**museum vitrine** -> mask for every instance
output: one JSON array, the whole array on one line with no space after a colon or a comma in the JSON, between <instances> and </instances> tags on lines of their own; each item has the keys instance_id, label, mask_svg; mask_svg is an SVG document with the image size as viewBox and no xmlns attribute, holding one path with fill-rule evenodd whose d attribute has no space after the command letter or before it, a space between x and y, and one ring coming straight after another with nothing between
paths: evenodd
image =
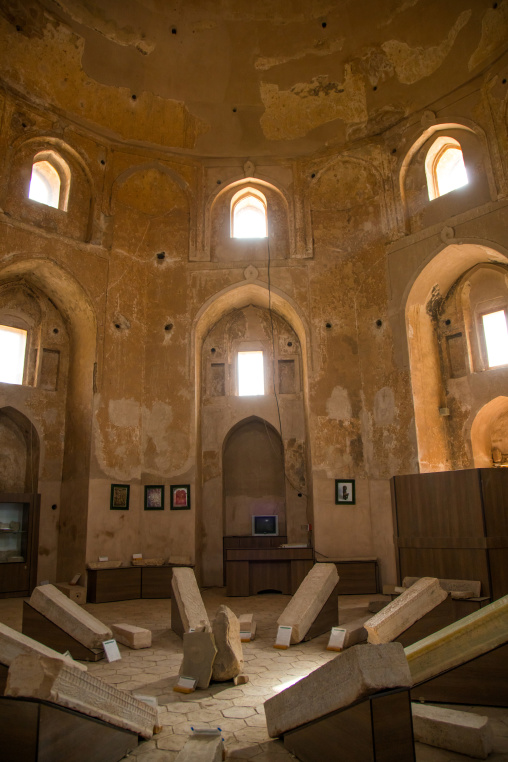
<instances>
[{"instance_id":1,"label":"museum vitrine","mask_svg":"<svg viewBox=\"0 0 508 762\"><path fill-rule=\"evenodd\" d=\"M24 596L30 595L36 583L40 500L40 496L36 494L10 493L0 493L0 598Z\"/></svg>"}]
</instances>

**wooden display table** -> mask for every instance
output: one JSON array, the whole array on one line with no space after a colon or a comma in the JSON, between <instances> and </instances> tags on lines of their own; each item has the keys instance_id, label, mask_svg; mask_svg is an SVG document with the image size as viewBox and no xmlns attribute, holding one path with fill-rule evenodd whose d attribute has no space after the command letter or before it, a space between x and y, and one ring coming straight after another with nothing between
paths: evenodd
<instances>
[{"instance_id":1,"label":"wooden display table","mask_svg":"<svg viewBox=\"0 0 508 762\"><path fill-rule=\"evenodd\" d=\"M282 548L276 546L287 541L285 537L270 538L258 537L225 537L224 542L224 555L226 567L226 584L228 596L250 596L265 590L272 590L291 595L295 593L301 583L314 564L313 548Z\"/></svg>"},{"instance_id":2,"label":"wooden display table","mask_svg":"<svg viewBox=\"0 0 508 762\"><path fill-rule=\"evenodd\" d=\"M171 598L171 589L172 569L180 564L170 564L162 566L151 566L123 567L115 569L88 569L88 578L87 599L88 603L100 603L141 598Z\"/></svg>"},{"instance_id":3,"label":"wooden display table","mask_svg":"<svg viewBox=\"0 0 508 762\"><path fill-rule=\"evenodd\" d=\"M335 563L339 577L339 595L354 594L358 595L365 594L374 594L378 592L378 565L377 558L354 558L342 559L334 557L328 558L321 556L318 552L316 561L323 563Z\"/></svg>"}]
</instances>

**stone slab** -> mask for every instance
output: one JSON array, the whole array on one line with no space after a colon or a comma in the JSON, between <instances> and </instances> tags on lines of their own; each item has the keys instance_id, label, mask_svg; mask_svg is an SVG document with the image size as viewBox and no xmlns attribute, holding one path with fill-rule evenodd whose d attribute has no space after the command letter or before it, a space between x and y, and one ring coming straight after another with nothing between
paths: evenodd
<instances>
[{"instance_id":1,"label":"stone slab","mask_svg":"<svg viewBox=\"0 0 508 762\"><path fill-rule=\"evenodd\" d=\"M481 597L481 581L465 580L439 579L439 582L442 588L447 592L452 592L473 591L473 593L470 597ZM403 580L403 587L408 588L410 587L421 578L419 577L405 577Z\"/></svg>"},{"instance_id":2,"label":"stone slab","mask_svg":"<svg viewBox=\"0 0 508 762\"><path fill-rule=\"evenodd\" d=\"M473 590L465 590L463 591L452 591L450 594L451 598L455 600L465 600L475 598L475 594Z\"/></svg>"},{"instance_id":3,"label":"stone slab","mask_svg":"<svg viewBox=\"0 0 508 762\"><path fill-rule=\"evenodd\" d=\"M448 593L443 590L437 578L423 577L364 624L368 634L368 642L375 644L390 642L407 629L419 619L438 605L447 597Z\"/></svg>"},{"instance_id":4,"label":"stone slab","mask_svg":"<svg viewBox=\"0 0 508 762\"><path fill-rule=\"evenodd\" d=\"M125 623L111 624L112 635L118 642L133 649L151 648L152 640L152 634L150 630Z\"/></svg>"},{"instance_id":5,"label":"stone slab","mask_svg":"<svg viewBox=\"0 0 508 762\"><path fill-rule=\"evenodd\" d=\"M76 603L81 605L86 603L86 587L79 585L72 585L68 583L56 583L55 587L61 592Z\"/></svg>"},{"instance_id":6,"label":"stone slab","mask_svg":"<svg viewBox=\"0 0 508 762\"><path fill-rule=\"evenodd\" d=\"M508 595L507 595L417 642L404 648L414 685L416 685L467 662L503 644L508 642Z\"/></svg>"},{"instance_id":7,"label":"stone slab","mask_svg":"<svg viewBox=\"0 0 508 762\"><path fill-rule=\"evenodd\" d=\"M87 667L69 658L23 634L16 631L4 624L0 622L0 663L8 667L16 657L25 654L34 653L51 658L58 659L71 666L74 666L83 671L87 671Z\"/></svg>"},{"instance_id":8,"label":"stone slab","mask_svg":"<svg viewBox=\"0 0 508 762\"><path fill-rule=\"evenodd\" d=\"M160 558L136 559L131 559L132 566L139 567L160 567L165 565L165 558Z\"/></svg>"},{"instance_id":9,"label":"stone slab","mask_svg":"<svg viewBox=\"0 0 508 762\"><path fill-rule=\"evenodd\" d=\"M9 668L5 695L14 698L20 697L44 700L59 706L75 710L117 726L137 733L145 738L151 738L157 721L157 710L145 703L134 698L128 693L106 683L99 678L67 665L60 660L32 653L21 655L15 658Z\"/></svg>"},{"instance_id":10,"label":"stone slab","mask_svg":"<svg viewBox=\"0 0 508 762\"><path fill-rule=\"evenodd\" d=\"M91 570L108 569L116 569L122 567L122 561L116 560L110 560L102 562L87 562L86 567Z\"/></svg>"},{"instance_id":11,"label":"stone slab","mask_svg":"<svg viewBox=\"0 0 508 762\"><path fill-rule=\"evenodd\" d=\"M397 643L377 645L363 645L353 646L291 686L266 701L264 705L269 736L276 737L319 718L326 714L346 707L379 691L395 688L405 688L411 686L411 676L402 646Z\"/></svg>"},{"instance_id":12,"label":"stone slab","mask_svg":"<svg viewBox=\"0 0 508 762\"><path fill-rule=\"evenodd\" d=\"M300 585L287 606L277 620L277 625L292 626L291 643L295 644L302 641L339 581L339 577L334 563L316 563L308 573Z\"/></svg>"},{"instance_id":13,"label":"stone slab","mask_svg":"<svg viewBox=\"0 0 508 762\"><path fill-rule=\"evenodd\" d=\"M223 756L223 742L221 736L196 735L190 737L176 758L176 762L222 762Z\"/></svg>"},{"instance_id":14,"label":"stone slab","mask_svg":"<svg viewBox=\"0 0 508 762\"><path fill-rule=\"evenodd\" d=\"M210 622L197 583L193 569L186 567L178 567L173 569L172 580L172 590L179 611L185 633L192 629L204 628L211 630Z\"/></svg>"},{"instance_id":15,"label":"stone slab","mask_svg":"<svg viewBox=\"0 0 508 762\"><path fill-rule=\"evenodd\" d=\"M212 625L217 653L213 666L212 679L216 681L230 681L242 672L244 663L242 646L240 636L240 627L239 620L229 607L221 604Z\"/></svg>"},{"instance_id":16,"label":"stone slab","mask_svg":"<svg viewBox=\"0 0 508 762\"><path fill-rule=\"evenodd\" d=\"M202 689L208 688L212 675L213 664L216 657L217 651L213 634L208 631L196 631L183 633L183 660L180 669L179 674L197 679L196 687Z\"/></svg>"},{"instance_id":17,"label":"stone slab","mask_svg":"<svg viewBox=\"0 0 508 762\"><path fill-rule=\"evenodd\" d=\"M30 599L30 605L36 610L89 649L102 649L102 642L112 638L112 632L108 627L67 597L54 586L49 584L41 586L35 588Z\"/></svg>"},{"instance_id":18,"label":"stone slab","mask_svg":"<svg viewBox=\"0 0 508 762\"><path fill-rule=\"evenodd\" d=\"M390 603L390 600L375 600L368 603L368 609L371 614L376 614L384 608Z\"/></svg>"},{"instance_id":19,"label":"stone slab","mask_svg":"<svg viewBox=\"0 0 508 762\"><path fill-rule=\"evenodd\" d=\"M493 747L493 735L488 717L467 712L444 708L426 704L412 703L413 729L415 741L480 759L486 759Z\"/></svg>"}]
</instances>

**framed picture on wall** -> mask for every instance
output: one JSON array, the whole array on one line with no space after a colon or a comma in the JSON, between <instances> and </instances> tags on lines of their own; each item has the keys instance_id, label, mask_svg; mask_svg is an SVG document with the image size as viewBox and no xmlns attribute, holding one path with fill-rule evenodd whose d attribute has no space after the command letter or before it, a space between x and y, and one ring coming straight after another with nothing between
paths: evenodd
<instances>
[{"instance_id":1,"label":"framed picture on wall","mask_svg":"<svg viewBox=\"0 0 508 762\"><path fill-rule=\"evenodd\" d=\"M145 485L144 492L144 510L164 510L164 485Z\"/></svg>"},{"instance_id":2,"label":"framed picture on wall","mask_svg":"<svg viewBox=\"0 0 508 762\"><path fill-rule=\"evenodd\" d=\"M335 479L335 504L340 505L344 504L347 505L353 505L356 503L355 494L355 480L345 479Z\"/></svg>"},{"instance_id":3,"label":"framed picture on wall","mask_svg":"<svg viewBox=\"0 0 508 762\"><path fill-rule=\"evenodd\" d=\"M190 500L190 485L170 485L170 510L183 510L190 509L191 505Z\"/></svg>"},{"instance_id":4,"label":"framed picture on wall","mask_svg":"<svg viewBox=\"0 0 508 762\"><path fill-rule=\"evenodd\" d=\"M128 510L129 508L130 485L120 484L111 484L110 507L111 510Z\"/></svg>"}]
</instances>

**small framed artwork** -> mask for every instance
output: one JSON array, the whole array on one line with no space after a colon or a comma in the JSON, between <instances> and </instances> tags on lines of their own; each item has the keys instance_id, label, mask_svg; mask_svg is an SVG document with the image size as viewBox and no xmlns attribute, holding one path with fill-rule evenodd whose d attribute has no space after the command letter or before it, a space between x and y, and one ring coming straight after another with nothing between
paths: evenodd
<instances>
[{"instance_id":1,"label":"small framed artwork","mask_svg":"<svg viewBox=\"0 0 508 762\"><path fill-rule=\"evenodd\" d=\"M355 480L343 479L335 479L335 504L340 505L346 504L347 505L353 505L356 503L355 494Z\"/></svg>"},{"instance_id":2,"label":"small framed artwork","mask_svg":"<svg viewBox=\"0 0 508 762\"><path fill-rule=\"evenodd\" d=\"M145 485L144 492L145 497L144 502L144 510L164 510L164 485Z\"/></svg>"},{"instance_id":3,"label":"small framed artwork","mask_svg":"<svg viewBox=\"0 0 508 762\"><path fill-rule=\"evenodd\" d=\"M170 490L171 493L170 510L183 510L190 509L191 506L190 501L190 485L171 485Z\"/></svg>"},{"instance_id":4,"label":"small framed artwork","mask_svg":"<svg viewBox=\"0 0 508 762\"><path fill-rule=\"evenodd\" d=\"M120 484L111 484L110 509L113 510L128 510L129 508L130 485Z\"/></svg>"}]
</instances>

